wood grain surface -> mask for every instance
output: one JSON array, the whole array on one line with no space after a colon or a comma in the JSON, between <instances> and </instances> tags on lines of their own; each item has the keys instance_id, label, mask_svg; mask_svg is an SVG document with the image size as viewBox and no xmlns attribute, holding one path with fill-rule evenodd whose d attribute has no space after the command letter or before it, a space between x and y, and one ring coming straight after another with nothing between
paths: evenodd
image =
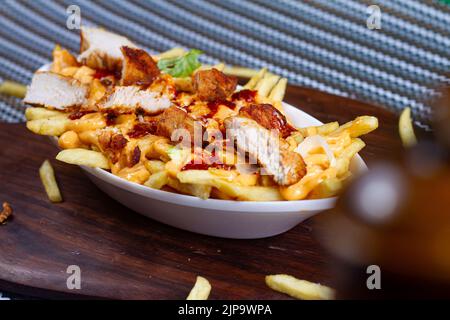
<instances>
[{"instance_id":1,"label":"wood grain surface","mask_svg":"<svg viewBox=\"0 0 450 320\"><path fill-rule=\"evenodd\" d=\"M264 276L268 274L287 273L305 279L326 284L332 282L332 268L329 258L314 238L314 218L279 236L257 240L229 240L194 234L167 226L144 217L126 208L104 194L92 184L79 168L52 160L64 199L63 203L53 205L49 202L39 179L38 168L45 159L54 159L57 150L46 137L37 136L27 131L24 124L0 124L0 202L8 201L14 209L13 218L0 227L0 290L47 298L68 298L167 299L185 299L198 275L206 277L212 284L211 299L285 299L289 297L273 291L265 285ZM380 121L380 128L363 139L368 145L361 154L369 164L379 158L388 157L402 146L397 133L397 117L388 111L356 101L303 88L289 87L286 100L323 121L348 121L359 115L376 115ZM81 269L81 290L68 290L66 286L68 265L78 265Z\"/></svg>"}]
</instances>

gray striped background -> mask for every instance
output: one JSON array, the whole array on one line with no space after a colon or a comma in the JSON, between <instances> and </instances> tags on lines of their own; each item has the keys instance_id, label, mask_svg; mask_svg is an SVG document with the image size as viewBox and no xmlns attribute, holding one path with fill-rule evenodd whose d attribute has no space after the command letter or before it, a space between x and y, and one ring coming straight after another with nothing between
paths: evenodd
<instances>
[{"instance_id":1,"label":"gray striped background","mask_svg":"<svg viewBox=\"0 0 450 320\"><path fill-rule=\"evenodd\" d=\"M85 0L0 0L0 80L7 79L28 83L34 70L48 61L55 42L74 51L78 50L79 42L78 31L66 29L66 8L72 4L80 5L83 24L95 24L126 35L151 52L163 51L175 46L194 47L205 51L204 62L212 63L219 61L256 68L267 66L273 72L287 77L291 83L309 87L373 103L397 111L406 106L412 107L415 117L423 124L429 123L430 111L426 101L436 95L435 84L450 80L446 77L450 71L450 6L440 1L392 0L365 1L339 0L296 1L256 0L251 1L233 0L130 0L89 1ZM0 120L14 122L23 120L23 107L18 99L0 96ZM367 7L371 4L379 4L382 14L382 30L370 30L366 27Z\"/></svg>"}]
</instances>

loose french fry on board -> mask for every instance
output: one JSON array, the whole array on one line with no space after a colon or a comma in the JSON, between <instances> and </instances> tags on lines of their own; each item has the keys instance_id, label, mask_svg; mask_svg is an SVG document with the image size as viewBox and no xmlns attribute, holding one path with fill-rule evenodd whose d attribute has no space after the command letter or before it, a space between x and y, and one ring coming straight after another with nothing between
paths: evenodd
<instances>
[{"instance_id":1,"label":"loose french fry on board","mask_svg":"<svg viewBox=\"0 0 450 320\"><path fill-rule=\"evenodd\" d=\"M209 282L206 278L199 276L197 276L195 285L194 286L191 290L186 300L207 300L210 294L211 290L211 286Z\"/></svg>"},{"instance_id":2,"label":"loose french fry on board","mask_svg":"<svg viewBox=\"0 0 450 320\"><path fill-rule=\"evenodd\" d=\"M62 197L57 183L55 177L54 170L49 161L50 160L45 160L42 164L39 170L39 174L43 185L50 201L55 203L62 201Z\"/></svg>"},{"instance_id":3,"label":"loose french fry on board","mask_svg":"<svg viewBox=\"0 0 450 320\"><path fill-rule=\"evenodd\" d=\"M407 106L402 112L399 119L399 132L402 142L405 147L410 147L416 144L417 143L417 139L414 132L411 116L411 109Z\"/></svg>"},{"instance_id":4,"label":"loose french fry on board","mask_svg":"<svg viewBox=\"0 0 450 320\"><path fill-rule=\"evenodd\" d=\"M267 285L272 289L276 291L284 293L288 295L297 299L308 300L333 300L335 296L335 291L329 287L319 284L310 282L305 280L301 280L289 275L283 274L279 274L277 275L272 275L266 276L265 280Z\"/></svg>"}]
</instances>

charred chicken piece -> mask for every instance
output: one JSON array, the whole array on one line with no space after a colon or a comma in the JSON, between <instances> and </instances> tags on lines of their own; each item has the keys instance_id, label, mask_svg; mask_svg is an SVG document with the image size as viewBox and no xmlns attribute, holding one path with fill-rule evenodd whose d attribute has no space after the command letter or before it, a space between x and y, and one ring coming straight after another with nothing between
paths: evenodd
<instances>
[{"instance_id":1,"label":"charred chicken piece","mask_svg":"<svg viewBox=\"0 0 450 320\"><path fill-rule=\"evenodd\" d=\"M270 104L251 104L251 105L243 107L239 110L239 115L255 120L259 124L265 128L269 130L277 130L283 139L291 134L291 132L295 130L287 121L285 116L277 109Z\"/></svg>"},{"instance_id":2,"label":"charred chicken piece","mask_svg":"<svg viewBox=\"0 0 450 320\"><path fill-rule=\"evenodd\" d=\"M158 116L158 120L156 132L156 136L157 135L166 137L170 139L174 131L178 129L185 129L189 133L191 137L192 142L194 138L194 119L188 115L185 111L177 107L171 107L166 109L162 114Z\"/></svg>"},{"instance_id":3,"label":"charred chicken piece","mask_svg":"<svg viewBox=\"0 0 450 320\"><path fill-rule=\"evenodd\" d=\"M124 57L122 72L121 85L125 86L136 85L148 85L152 84L155 79L160 75L160 71L156 63L150 55L142 49L134 48L124 46L120 48Z\"/></svg>"},{"instance_id":4,"label":"charred chicken piece","mask_svg":"<svg viewBox=\"0 0 450 320\"><path fill-rule=\"evenodd\" d=\"M214 68L207 70L203 70L196 72L193 77L193 81L194 89L199 99L208 101L223 100L229 96L235 91L237 83L237 78L228 76Z\"/></svg>"}]
</instances>

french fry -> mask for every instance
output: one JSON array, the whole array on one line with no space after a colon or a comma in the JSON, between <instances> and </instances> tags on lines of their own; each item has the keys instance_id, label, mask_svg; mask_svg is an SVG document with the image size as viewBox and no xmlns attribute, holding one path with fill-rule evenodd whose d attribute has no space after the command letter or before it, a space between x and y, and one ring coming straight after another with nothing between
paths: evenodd
<instances>
[{"instance_id":1,"label":"french fry","mask_svg":"<svg viewBox=\"0 0 450 320\"><path fill-rule=\"evenodd\" d=\"M204 70L208 70L213 69L213 68L223 72L226 66L223 62L220 62L220 63L213 65L206 64L202 64L199 68L194 71L194 74L198 71Z\"/></svg>"},{"instance_id":2,"label":"french fry","mask_svg":"<svg viewBox=\"0 0 450 320\"><path fill-rule=\"evenodd\" d=\"M249 68L234 66L228 66L222 63L220 63L216 65L207 65L205 64L201 66L198 70L203 70L208 69L215 68L230 76L234 76L244 78L250 78L256 75L260 70L253 69Z\"/></svg>"},{"instance_id":3,"label":"french fry","mask_svg":"<svg viewBox=\"0 0 450 320\"><path fill-rule=\"evenodd\" d=\"M173 58L181 56L185 54L186 52L186 50L182 48L176 47L171 49L156 55L155 57L159 60L160 59Z\"/></svg>"},{"instance_id":4,"label":"french fry","mask_svg":"<svg viewBox=\"0 0 450 320\"><path fill-rule=\"evenodd\" d=\"M42 164L39 170L39 174L43 185L50 201L55 203L62 202L62 197L58 185L56 181L54 172L53 168L50 163L49 160L45 160Z\"/></svg>"},{"instance_id":5,"label":"french fry","mask_svg":"<svg viewBox=\"0 0 450 320\"><path fill-rule=\"evenodd\" d=\"M211 191L212 187L209 185L189 183L181 183L178 179L170 177L168 179L167 185L181 193L195 196L202 199L208 199L210 196Z\"/></svg>"},{"instance_id":6,"label":"french fry","mask_svg":"<svg viewBox=\"0 0 450 320\"><path fill-rule=\"evenodd\" d=\"M322 125L302 128L299 129L300 133L304 136L319 135L325 136L338 129L339 125L337 121L334 122L326 123Z\"/></svg>"},{"instance_id":7,"label":"french fry","mask_svg":"<svg viewBox=\"0 0 450 320\"><path fill-rule=\"evenodd\" d=\"M78 80L83 84L90 84L92 81L95 74L95 70L90 68L86 66L81 66L81 67L77 69L75 73L72 77Z\"/></svg>"},{"instance_id":8,"label":"french fry","mask_svg":"<svg viewBox=\"0 0 450 320\"><path fill-rule=\"evenodd\" d=\"M407 106L402 112L399 119L399 134L401 138L402 142L405 147L410 147L416 144L417 143L417 139L414 132L411 116L411 109Z\"/></svg>"},{"instance_id":9,"label":"french fry","mask_svg":"<svg viewBox=\"0 0 450 320\"><path fill-rule=\"evenodd\" d=\"M152 147L147 156L152 159L158 159L162 160L166 162L170 160L169 152L173 147L169 142L169 140L165 139L159 139L152 144Z\"/></svg>"},{"instance_id":10,"label":"french fry","mask_svg":"<svg viewBox=\"0 0 450 320\"><path fill-rule=\"evenodd\" d=\"M113 168L111 168L111 171L118 176L126 180L140 184L144 183L149 179L150 175L149 171L147 170L143 164L140 163L131 167L127 167L123 168L117 172L114 172Z\"/></svg>"},{"instance_id":11,"label":"french fry","mask_svg":"<svg viewBox=\"0 0 450 320\"><path fill-rule=\"evenodd\" d=\"M272 186L276 186L277 185L273 179L273 177L272 176L264 175L260 175L259 180L260 178L260 185L268 187Z\"/></svg>"},{"instance_id":12,"label":"french fry","mask_svg":"<svg viewBox=\"0 0 450 320\"><path fill-rule=\"evenodd\" d=\"M66 67L57 72L58 73L61 75L68 77L73 77L78 70L80 68L77 66L74 66L70 67Z\"/></svg>"},{"instance_id":13,"label":"french fry","mask_svg":"<svg viewBox=\"0 0 450 320\"><path fill-rule=\"evenodd\" d=\"M27 90L26 86L16 82L10 81L5 81L0 84L0 94L3 94L16 97L19 98L24 98L26 94L26 90Z\"/></svg>"},{"instance_id":14,"label":"french fry","mask_svg":"<svg viewBox=\"0 0 450 320\"><path fill-rule=\"evenodd\" d=\"M56 73L60 73L63 69L70 67L77 67L78 63L76 59L70 52L65 49L63 49L58 45L56 45L52 53L53 59L53 61L51 67L51 71Z\"/></svg>"},{"instance_id":15,"label":"french fry","mask_svg":"<svg viewBox=\"0 0 450 320\"><path fill-rule=\"evenodd\" d=\"M325 170L320 166L308 166L308 173L298 182L292 185L285 187L280 187L280 192L282 196L286 200L300 200L305 199L312 190L325 180L331 178L336 177L337 173L337 169L335 167L331 167Z\"/></svg>"},{"instance_id":16,"label":"french fry","mask_svg":"<svg viewBox=\"0 0 450 320\"><path fill-rule=\"evenodd\" d=\"M184 92L193 92L194 90L192 79L189 77L184 77L182 78L173 78L173 80L177 90Z\"/></svg>"},{"instance_id":17,"label":"french fry","mask_svg":"<svg viewBox=\"0 0 450 320\"><path fill-rule=\"evenodd\" d=\"M258 175L254 174L244 174L246 173L237 175L235 179L234 178L234 182L242 186L254 186L257 184L258 180Z\"/></svg>"},{"instance_id":18,"label":"french fry","mask_svg":"<svg viewBox=\"0 0 450 320\"><path fill-rule=\"evenodd\" d=\"M340 157L343 152L344 152L345 148L351 144L352 140L348 131L343 131L342 133L337 135L331 136L326 136L325 138L331 149L336 157Z\"/></svg>"},{"instance_id":19,"label":"french fry","mask_svg":"<svg viewBox=\"0 0 450 320\"><path fill-rule=\"evenodd\" d=\"M76 165L82 165L95 168L98 167L98 168L109 169L110 165L108 159L101 153L96 151L83 149L66 149L58 153L56 159L63 162Z\"/></svg>"},{"instance_id":20,"label":"french fry","mask_svg":"<svg viewBox=\"0 0 450 320\"><path fill-rule=\"evenodd\" d=\"M224 63L221 63L217 64L211 67L216 69L218 69L216 70L223 71L225 69L225 65Z\"/></svg>"},{"instance_id":21,"label":"french fry","mask_svg":"<svg viewBox=\"0 0 450 320\"><path fill-rule=\"evenodd\" d=\"M309 155L306 157L304 157L304 160L307 165L313 165L320 166L324 168L327 168L330 164L330 162L328 156L325 154L321 153L319 154L313 154Z\"/></svg>"},{"instance_id":22,"label":"french fry","mask_svg":"<svg viewBox=\"0 0 450 320\"><path fill-rule=\"evenodd\" d=\"M70 121L66 116L54 116L47 118L42 118L29 121L26 124L27 128L31 131L37 134L41 135L58 136L65 132Z\"/></svg>"},{"instance_id":23,"label":"french fry","mask_svg":"<svg viewBox=\"0 0 450 320\"><path fill-rule=\"evenodd\" d=\"M236 180L239 175L237 171L233 170L228 170L216 168L208 168L208 170L207 171L212 174L213 179L215 178L219 178L223 179L227 181L236 181ZM193 171L202 171L200 170L190 170Z\"/></svg>"},{"instance_id":24,"label":"french fry","mask_svg":"<svg viewBox=\"0 0 450 320\"><path fill-rule=\"evenodd\" d=\"M344 175L349 171L350 159L346 157L339 157L341 158L337 158L336 161L335 167L337 172L336 171L336 176L340 178Z\"/></svg>"},{"instance_id":25,"label":"french fry","mask_svg":"<svg viewBox=\"0 0 450 320\"><path fill-rule=\"evenodd\" d=\"M288 295L297 299L308 300L333 300L335 296L335 292L332 288L319 284L310 282L305 280L301 280L289 275L283 274L279 274L277 275L270 275L265 277L265 281L268 286L272 289L279 292L284 293Z\"/></svg>"},{"instance_id":26,"label":"french fry","mask_svg":"<svg viewBox=\"0 0 450 320\"><path fill-rule=\"evenodd\" d=\"M168 175L166 171L158 171L160 172L153 173L144 184L145 185L151 188L156 189L160 189L165 185L168 183Z\"/></svg>"},{"instance_id":27,"label":"french fry","mask_svg":"<svg viewBox=\"0 0 450 320\"><path fill-rule=\"evenodd\" d=\"M256 75L259 71L259 70L249 68L233 66L225 66L223 72L228 75L244 78L250 78Z\"/></svg>"},{"instance_id":28,"label":"french fry","mask_svg":"<svg viewBox=\"0 0 450 320\"><path fill-rule=\"evenodd\" d=\"M283 200L279 191L278 187L264 186L241 186L231 183L224 181L217 181L217 188L226 194L239 200L244 201L279 201Z\"/></svg>"},{"instance_id":29,"label":"french fry","mask_svg":"<svg viewBox=\"0 0 450 320\"><path fill-rule=\"evenodd\" d=\"M271 99L274 101L279 101L279 102L283 101L284 96L286 91L287 86L287 82L288 82L286 78L281 78L278 82L273 88L270 93L269 98L270 99Z\"/></svg>"},{"instance_id":30,"label":"french fry","mask_svg":"<svg viewBox=\"0 0 450 320\"><path fill-rule=\"evenodd\" d=\"M211 286L209 282L206 278L199 276L197 276L195 285L194 286L191 290L186 300L207 300L210 294L211 290Z\"/></svg>"},{"instance_id":31,"label":"french fry","mask_svg":"<svg viewBox=\"0 0 450 320\"><path fill-rule=\"evenodd\" d=\"M355 154L362 150L364 148L365 144L361 139L357 138L353 139L352 138L352 143L347 147L346 147L342 153L342 157L347 158L345 159L351 160Z\"/></svg>"},{"instance_id":32,"label":"french fry","mask_svg":"<svg viewBox=\"0 0 450 320\"><path fill-rule=\"evenodd\" d=\"M213 187L211 191L210 197L212 198L226 200L233 200L233 198L224 193L218 189Z\"/></svg>"},{"instance_id":33,"label":"french fry","mask_svg":"<svg viewBox=\"0 0 450 320\"><path fill-rule=\"evenodd\" d=\"M64 115L64 113L60 111L54 110L50 110L45 108L35 107L28 107L25 111L25 116L27 120L28 121L45 118L48 118L56 116L60 116Z\"/></svg>"},{"instance_id":34,"label":"french fry","mask_svg":"<svg viewBox=\"0 0 450 320\"><path fill-rule=\"evenodd\" d=\"M347 123L341 126L330 134L335 135L339 134L343 131L347 130L352 138L355 138L365 134L369 133L377 128L378 128L378 118L371 116L359 116L355 120L347 122Z\"/></svg>"},{"instance_id":35,"label":"french fry","mask_svg":"<svg viewBox=\"0 0 450 320\"><path fill-rule=\"evenodd\" d=\"M165 164L163 161L157 160L147 160L149 161L145 161L144 164L148 171L153 174L156 173L160 172L165 170Z\"/></svg>"},{"instance_id":36,"label":"french fry","mask_svg":"<svg viewBox=\"0 0 450 320\"><path fill-rule=\"evenodd\" d=\"M267 69L266 68L262 68L262 69L258 71L258 73L251 77L251 78L244 87L244 89L254 89L256 85L265 75L267 71Z\"/></svg>"},{"instance_id":37,"label":"french fry","mask_svg":"<svg viewBox=\"0 0 450 320\"><path fill-rule=\"evenodd\" d=\"M321 183L314 189L313 190L310 195L309 198L314 199L319 199L332 197L337 195L342 188L343 184L341 180L335 177L333 178L327 179L325 180Z\"/></svg>"},{"instance_id":38,"label":"french fry","mask_svg":"<svg viewBox=\"0 0 450 320\"><path fill-rule=\"evenodd\" d=\"M255 87L255 91L256 89L261 97L267 97L269 93L276 84L280 78L279 76L275 75L268 73L270 74L267 74L259 81Z\"/></svg>"},{"instance_id":39,"label":"french fry","mask_svg":"<svg viewBox=\"0 0 450 320\"><path fill-rule=\"evenodd\" d=\"M194 183L201 184L212 185L214 184L214 180L220 178L213 174L208 170L187 170L177 173L177 177L181 183Z\"/></svg>"},{"instance_id":40,"label":"french fry","mask_svg":"<svg viewBox=\"0 0 450 320\"><path fill-rule=\"evenodd\" d=\"M103 97L106 93L107 89L106 88L101 82L99 79L94 79L90 84L89 95L88 100L89 98L89 104L95 105L95 103L99 102Z\"/></svg>"},{"instance_id":41,"label":"french fry","mask_svg":"<svg viewBox=\"0 0 450 320\"><path fill-rule=\"evenodd\" d=\"M190 148L186 148L170 147L172 148L168 150L168 154L171 160L167 162L165 166L165 170L173 177L176 177L177 173L180 172L184 165L190 161L191 157L191 152Z\"/></svg>"},{"instance_id":42,"label":"french fry","mask_svg":"<svg viewBox=\"0 0 450 320\"><path fill-rule=\"evenodd\" d=\"M83 146L81 141L77 133L73 131L65 131L58 139L58 144L60 148L65 149L70 149L79 148Z\"/></svg>"},{"instance_id":43,"label":"french fry","mask_svg":"<svg viewBox=\"0 0 450 320\"><path fill-rule=\"evenodd\" d=\"M282 198L277 187L263 186L242 186L226 180L226 178L217 176L206 170L185 170L187 171L182 171L177 174L177 178L184 183L194 183L212 186L216 188L229 197L245 201L277 201L282 200Z\"/></svg>"},{"instance_id":44,"label":"french fry","mask_svg":"<svg viewBox=\"0 0 450 320\"><path fill-rule=\"evenodd\" d=\"M90 113L85 115L78 119L70 121L67 124L67 130L72 130L76 132L79 132L95 130L104 128L107 126L105 118L101 113L97 112L93 113Z\"/></svg>"}]
</instances>

